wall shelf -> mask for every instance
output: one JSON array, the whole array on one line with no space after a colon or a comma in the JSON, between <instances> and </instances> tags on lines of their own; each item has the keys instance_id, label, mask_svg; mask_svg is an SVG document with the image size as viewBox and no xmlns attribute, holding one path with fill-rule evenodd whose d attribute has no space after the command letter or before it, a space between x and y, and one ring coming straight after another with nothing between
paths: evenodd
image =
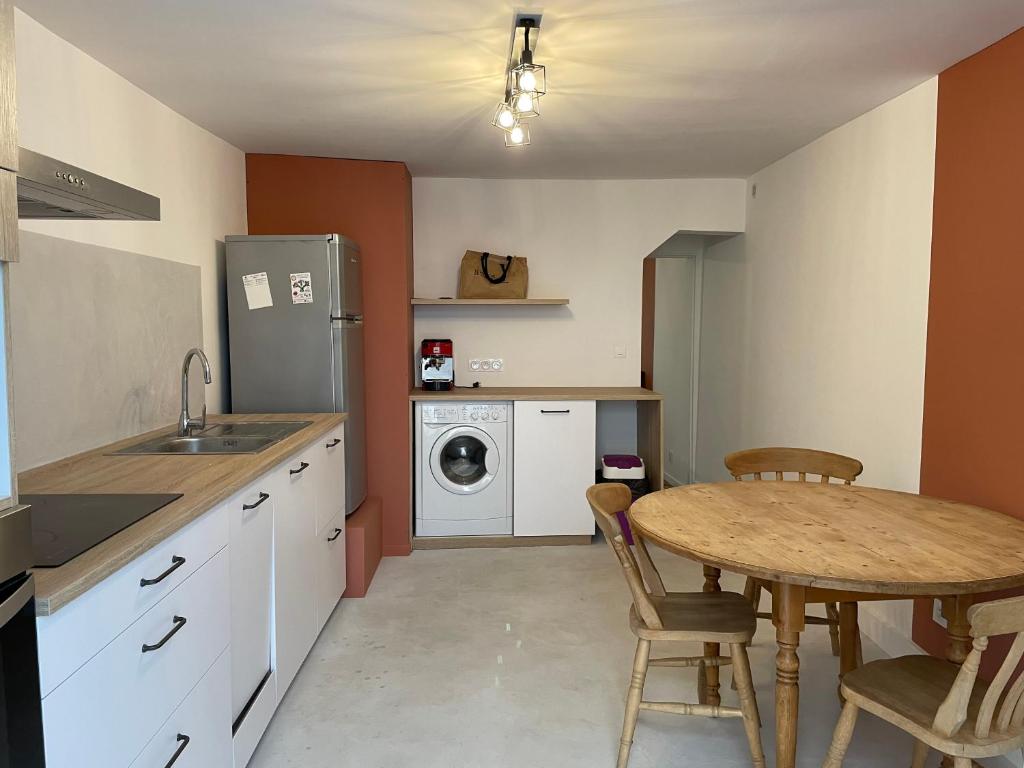
<instances>
[{"instance_id":1,"label":"wall shelf","mask_svg":"<svg viewBox=\"0 0 1024 768\"><path fill-rule=\"evenodd\" d=\"M529 306L556 305L569 305L569 298L538 298L516 299L463 299L441 298L434 299L428 298L412 298L410 303L414 306Z\"/></svg>"}]
</instances>

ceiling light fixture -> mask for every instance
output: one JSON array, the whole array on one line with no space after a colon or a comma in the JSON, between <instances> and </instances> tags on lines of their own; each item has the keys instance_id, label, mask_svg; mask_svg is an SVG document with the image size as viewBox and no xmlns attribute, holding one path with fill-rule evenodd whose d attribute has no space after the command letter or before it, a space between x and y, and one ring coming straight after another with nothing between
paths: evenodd
<instances>
[{"instance_id":1,"label":"ceiling light fixture","mask_svg":"<svg viewBox=\"0 0 1024 768\"><path fill-rule=\"evenodd\" d=\"M540 97L546 93L546 67L534 63L531 45L531 32L538 29L540 21L539 15L517 15L514 24L512 45L506 70L506 79L504 99L497 107L491 124L505 132L505 146L510 149L525 146L530 143L529 126L524 118L539 117ZM516 56L516 34L520 28L524 31L522 49L517 61Z\"/></svg>"}]
</instances>

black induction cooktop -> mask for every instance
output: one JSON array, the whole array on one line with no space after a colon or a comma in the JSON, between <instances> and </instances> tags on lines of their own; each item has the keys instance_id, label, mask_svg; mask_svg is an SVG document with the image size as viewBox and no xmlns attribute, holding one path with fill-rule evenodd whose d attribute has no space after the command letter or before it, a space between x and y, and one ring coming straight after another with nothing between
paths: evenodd
<instances>
[{"instance_id":1,"label":"black induction cooktop","mask_svg":"<svg viewBox=\"0 0 1024 768\"><path fill-rule=\"evenodd\" d=\"M103 541L182 496L181 494L19 494L19 502L31 506L33 558L34 567L41 568L60 566Z\"/></svg>"}]
</instances>

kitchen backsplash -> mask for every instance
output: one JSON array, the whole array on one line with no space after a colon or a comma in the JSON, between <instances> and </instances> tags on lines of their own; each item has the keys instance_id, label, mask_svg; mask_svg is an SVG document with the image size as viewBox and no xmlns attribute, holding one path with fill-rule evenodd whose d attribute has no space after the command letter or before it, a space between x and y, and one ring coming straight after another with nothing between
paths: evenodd
<instances>
[{"instance_id":1,"label":"kitchen backsplash","mask_svg":"<svg viewBox=\"0 0 1024 768\"><path fill-rule=\"evenodd\" d=\"M10 298L15 416L14 422L17 469L21 471L175 421L180 405L180 368L185 351L202 343L199 267L24 231L20 233L20 261L10 266ZM204 403L199 366L192 366L192 411L198 413Z\"/></svg>"}]
</instances>

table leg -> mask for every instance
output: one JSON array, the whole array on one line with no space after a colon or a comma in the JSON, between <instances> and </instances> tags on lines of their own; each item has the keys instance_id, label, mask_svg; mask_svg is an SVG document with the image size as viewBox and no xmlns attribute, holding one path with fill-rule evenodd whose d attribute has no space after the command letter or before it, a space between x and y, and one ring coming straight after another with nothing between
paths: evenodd
<instances>
[{"instance_id":1,"label":"table leg","mask_svg":"<svg viewBox=\"0 0 1024 768\"><path fill-rule=\"evenodd\" d=\"M719 667L715 665L706 665L705 673L706 677L706 691L705 695L706 703L716 706L721 704ZM705 581L703 588L703 592L721 592L721 587L719 582L721 573L720 569L712 566L704 565L703 570ZM720 644L714 643L704 643L704 657L716 657L720 655Z\"/></svg>"},{"instance_id":2,"label":"table leg","mask_svg":"<svg viewBox=\"0 0 1024 768\"><path fill-rule=\"evenodd\" d=\"M942 612L947 621L947 635L948 639L946 655L948 660L958 665L962 665L969 653L972 646L972 639L970 635L970 625L967 619L967 611L972 603L972 597L968 595L962 595L942 599ZM953 768L955 762L951 756L944 755L940 764L942 768Z\"/></svg>"},{"instance_id":3,"label":"table leg","mask_svg":"<svg viewBox=\"0 0 1024 768\"><path fill-rule=\"evenodd\" d=\"M842 703L841 683L845 674L856 668L859 664L858 653L859 643L858 606L857 602L840 602L839 607L839 646L840 654L839 677L840 685L839 698Z\"/></svg>"},{"instance_id":4,"label":"table leg","mask_svg":"<svg viewBox=\"0 0 1024 768\"><path fill-rule=\"evenodd\" d=\"M797 729L799 708L799 659L797 652L801 632L804 628L805 604L805 590L802 586L779 583L774 585L773 620L776 630L778 649L776 657L776 768L796 768Z\"/></svg>"}]
</instances>

